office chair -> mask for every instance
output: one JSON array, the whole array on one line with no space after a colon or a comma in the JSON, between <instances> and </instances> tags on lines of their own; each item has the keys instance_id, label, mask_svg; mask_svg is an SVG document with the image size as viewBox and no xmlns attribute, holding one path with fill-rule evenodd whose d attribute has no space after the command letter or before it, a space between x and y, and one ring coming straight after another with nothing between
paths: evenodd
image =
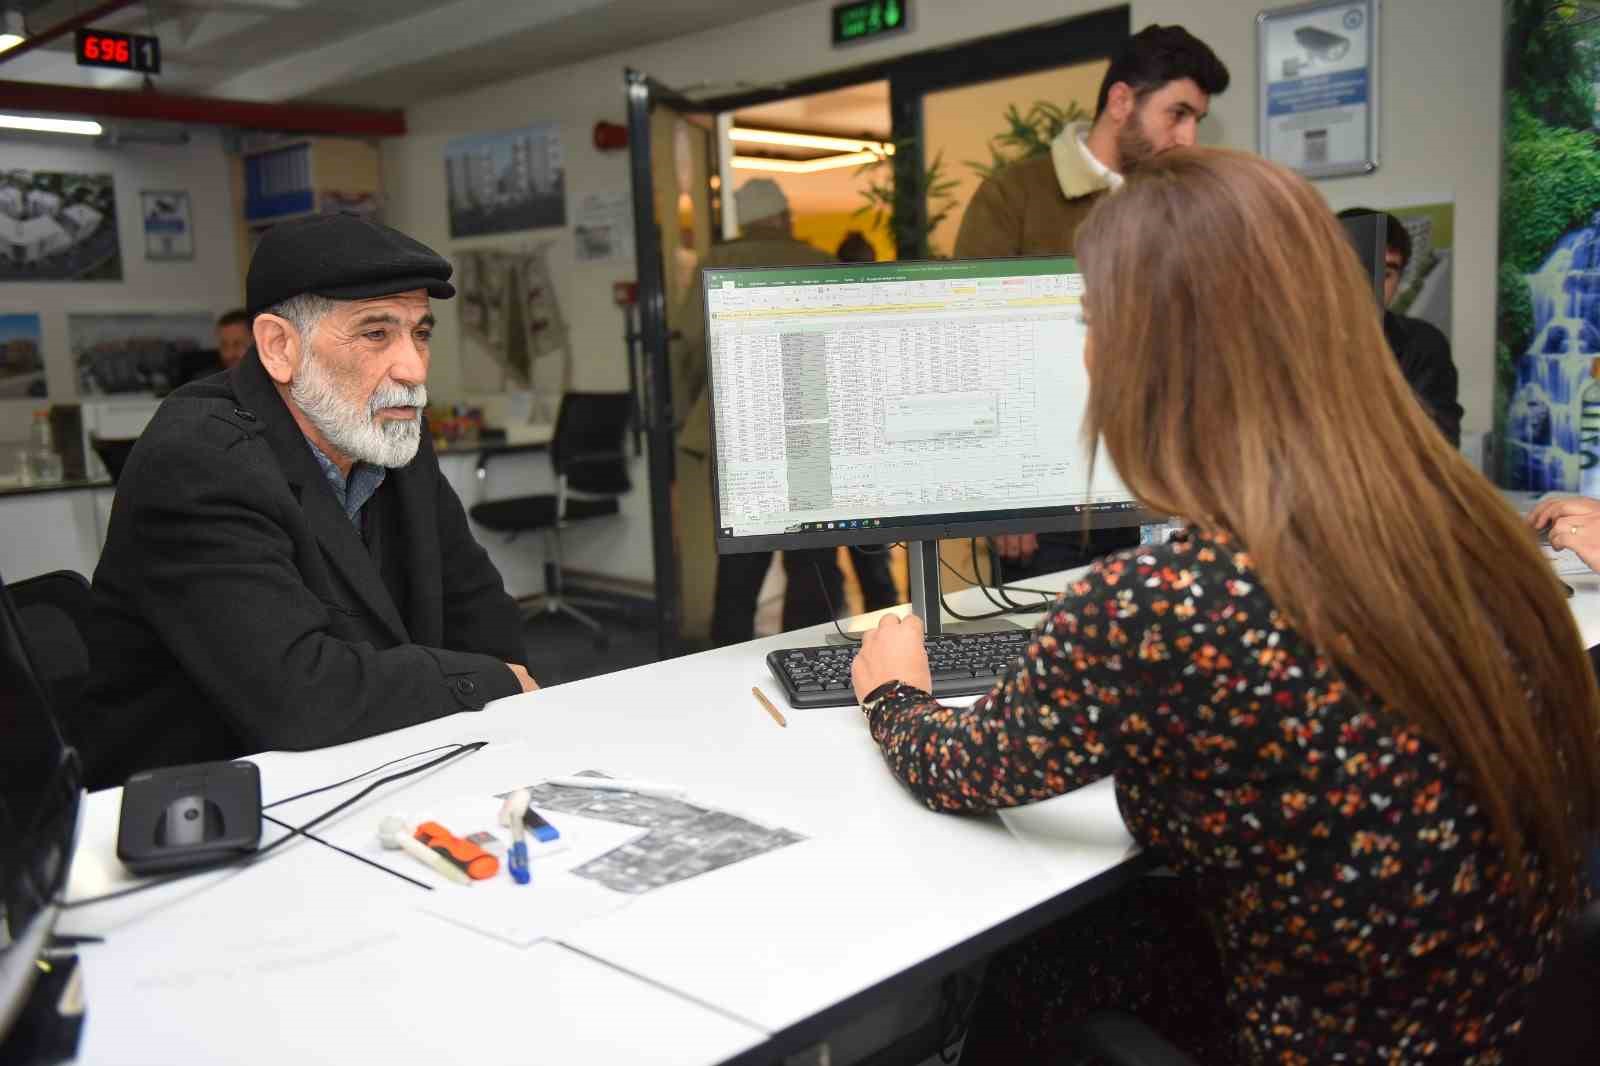
<instances>
[{"instance_id":1,"label":"office chair","mask_svg":"<svg viewBox=\"0 0 1600 1066\"><path fill-rule=\"evenodd\" d=\"M75 752L64 742L23 640L23 630L4 582L0 579L0 738L0 877L0 1060L11 1062L55 1061L55 1047L41 1041L38 1025L29 1025L30 994L43 971L39 964L59 908L54 902L64 885L70 868L81 796L81 765Z\"/></svg>"},{"instance_id":2,"label":"office chair","mask_svg":"<svg viewBox=\"0 0 1600 1066\"><path fill-rule=\"evenodd\" d=\"M1600 1000L1600 900L1581 912L1566 944L1530 993L1521 1039L1508 1061L1513 1066L1591 1066L1600 1043L1600 1015L1593 1009ZM1074 1052L1062 1066L1102 1063L1112 1066L1198 1066L1194 1060L1137 1017L1120 1011L1100 1011L1079 1022L1072 1033Z\"/></svg>"},{"instance_id":3,"label":"office chair","mask_svg":"<svg viewBox=\"0 0 1600 1066\"><path fill-rule=\"evenodd\" d=\"M90 442L92 448L106 469L113 483L119 480L120 474L136 441L136 438L125 439L121 438L102 438L91 435Z\"/></svg>"},{"instance_id":4,"label":"office chair","mask_svg":"<svg viewBox=\"0 0 1600 1066\"><path fill-rule=\"evenodd\" d=\"M20 622L22 640L57 721L65 731L71 723L90 671L86 634L92 606L91 585L81 574L64 569L10 584L9 592Z\"/></svg>"},{"instance_id":5,"label":"office chair","mask_svg":"<svg viewBox=\"0 0 1600 1066\"><path fill-rule=\"evenodd\" d=\"M545 592L542 606L528 613L565 614L590 630L598 648L609 643L601 624L565 597L562 567L561 530L570 524L616 515L620 510L618 497L631 489L624 444L632 403L629 393L565 393L562 397L550 450L557 486L555 493L480 502L469 508L470 518L487 529L508 534L508 542L522 532L540 531L545 541ZM476 470L480 479L486 476L488 462L497 453L492 449L482 452Z\"/></svg>"}]
</instances>

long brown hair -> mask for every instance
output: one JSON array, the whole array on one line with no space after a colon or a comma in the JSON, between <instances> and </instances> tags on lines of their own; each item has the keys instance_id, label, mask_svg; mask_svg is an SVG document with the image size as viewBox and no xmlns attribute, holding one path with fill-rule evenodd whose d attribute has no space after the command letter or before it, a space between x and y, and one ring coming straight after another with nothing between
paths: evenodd
<instances>
[{"instance_id":1,"label":"long brown hair","mask_svg":"<svg viewBox=\"0 0 1600 1066\"><path fill-rule=\"evenodd\" d=\"M1273 601L1316 648L1445 750L1472 782L1525 899L1536 853L1560 895L1569 892L1600 808L1600 692L1558 583L1525 527L1492 486L1451 448L1412 395L1385 340L1370 284L1336 219L1309 184L1284 168L1242 152L1179 148L1148 161L1086 220L1076 238L1095 350L1084 435L1103 444L1129 489L1150 508L1228 532L1242 542Z\"/></svg>"}]
</instances>

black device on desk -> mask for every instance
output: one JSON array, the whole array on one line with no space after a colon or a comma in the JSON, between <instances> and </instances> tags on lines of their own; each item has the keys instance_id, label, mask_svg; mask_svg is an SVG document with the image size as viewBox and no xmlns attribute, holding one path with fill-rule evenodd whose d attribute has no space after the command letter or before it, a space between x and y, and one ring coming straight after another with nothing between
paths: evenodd
<instances>
[{"instance_id":1,"label":"black device on desk","mask_svg":"<svg viewBox=\"0 0 1600 1066\"><path fill-rule=\"evenodd\" d=\"M261 833L261 793L258 767L247 761L220 761L144 771L129 778L123 790L116 855L131 872L141 876L197 866L214 865L257 850Z\"/></svg>"},{"instance_id":2,"label":"black device on desk","mask_svg":"<svg viewBox=\"0 0 1600 1066\"><path fill-rule=\"evenodd\" d=\"M953 676L935 691L952 695L986 690L1023 631L1014 628L1003 657L968 633L948 636L940 618L938 539L1129 526L1164 520L1141 509L1101 451L1092 470L1079 431L1088 395L1081 273L1071 257L1021 257L1005 259L704 270L713 439L713 499L718 553L908 542L912 604L934 645L952 673L968 670L960 687ZM800 659L768 659L793 706L854 702L848 686L811 691L783 663L808 661L813 675L837 657L802 648Z\"/></svg>"}]
</instances>

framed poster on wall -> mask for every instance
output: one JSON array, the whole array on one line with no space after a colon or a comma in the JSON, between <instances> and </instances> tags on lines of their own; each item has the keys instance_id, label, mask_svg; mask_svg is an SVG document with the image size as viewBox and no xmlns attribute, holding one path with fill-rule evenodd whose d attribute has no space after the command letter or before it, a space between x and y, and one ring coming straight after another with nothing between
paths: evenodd
<instances>
[{"instance_id":1,"label":"framed poster on wall","mask_svg":"<svg viewBox=\"0 0 1600 1066\"><path fill-rule=\"evenodd\" d=\"M1372 172L1378 168L1378 112L1379 0L1315 0L1309 3L1260 12L1257 17L1258 69L1258 153L1313 179Z\"/></svg>"},{"instance_id":2,"label":"framed poster on wall","mask_svg":"<svg viewBox=\"0 0 1600 1066\"><path fill-rule=\"evenodd\" d=\"M185 260L194 258L194 249L189 194L183 191L142 191L140 195L146 258L150 260Z\"/></svg>"}]
</instances>

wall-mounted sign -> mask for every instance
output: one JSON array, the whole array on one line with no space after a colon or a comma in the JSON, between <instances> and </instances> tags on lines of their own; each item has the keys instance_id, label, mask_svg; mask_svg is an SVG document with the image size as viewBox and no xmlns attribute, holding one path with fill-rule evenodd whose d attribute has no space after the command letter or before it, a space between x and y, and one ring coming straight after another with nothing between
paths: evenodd
<instances>
[{"instance_id":1,"label":"wall-mounted sign","mask_svg":"<svg viewBox=\"0 0 1600 1066\"><path fill-rule=\"evenodd\" d=\"M1368 173L1378 167L1378 92L1379 0L1319 0L1261 13L1257 16L1259 70L1258 101L1258 149L1260 154L1312 178Z\"/></svg>"},{"instance_id":2,"label":"wall-mounted sign","mask_svg":"<svg viewBox=\"0 0 1600 1066\"><path fill-rule=\"evenodd\" d=\"M909 0L852 0L833 7L831 21L832 41L835 46L877 39L887 35L905 31L910 23Z\"/></svg>"},{"instance_id":3,"label":"wall-mounted sign","mask_svg":"<svg viewBox=\"0 0 1600 1066\"><path fill-rule=\"evenodd\" d=\"M160 46L158 37L94 29L81 29L76 30L75 53L77 65L102 67L153 74L160 72Z\"/></svg>"},{"instance_id":4,"label":"wall-mounted sign","mask_svg":"<svg viewBox=\"0 0 1600 1066\"><path fill-rule=\"evenodd\" d=\"M152 260L184 260L194 258L194 249L189 194L185 191L141 191L141 209L145 236L146 258Z\"/></svg>"}]
</instances>

